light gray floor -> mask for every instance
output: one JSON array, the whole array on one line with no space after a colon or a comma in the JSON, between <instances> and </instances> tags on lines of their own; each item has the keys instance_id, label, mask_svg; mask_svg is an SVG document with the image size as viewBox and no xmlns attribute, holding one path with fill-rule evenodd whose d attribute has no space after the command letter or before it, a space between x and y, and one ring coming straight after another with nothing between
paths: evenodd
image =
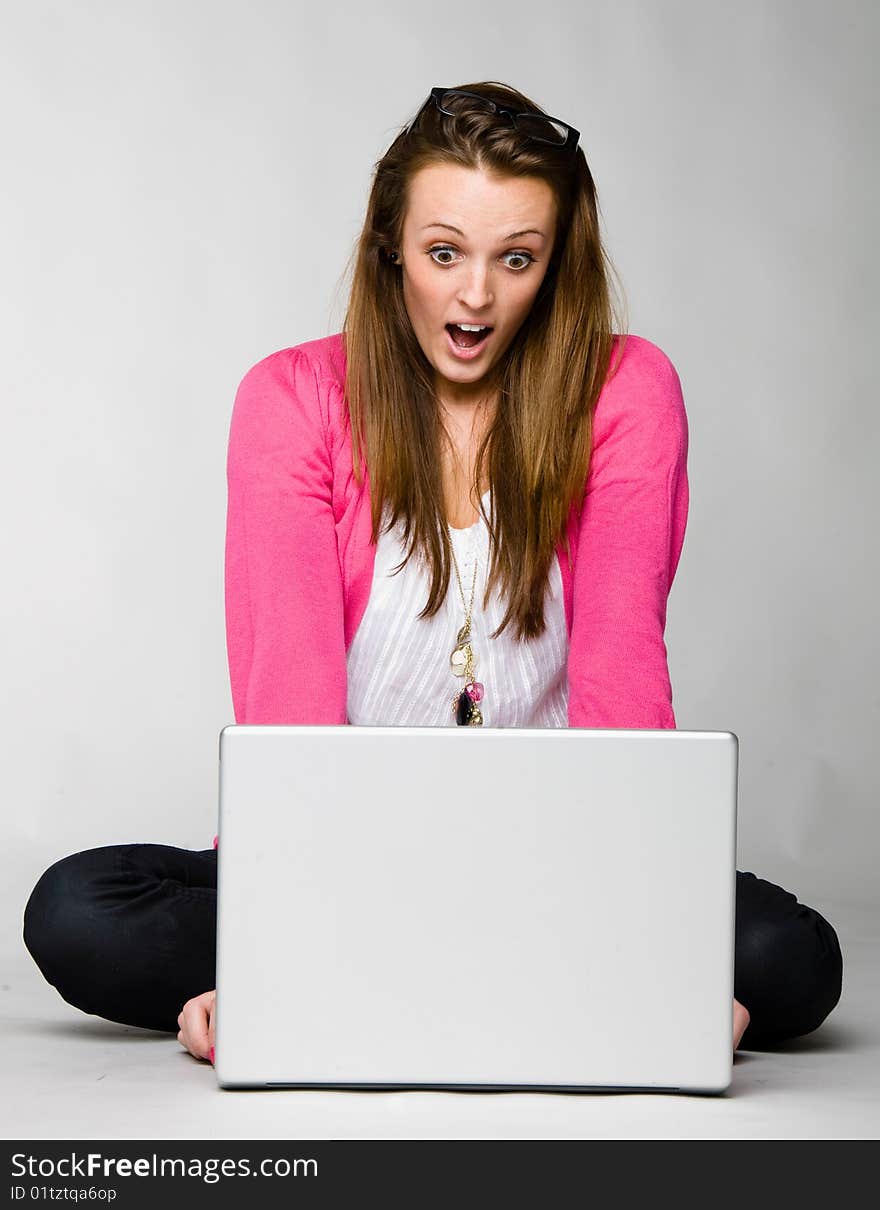
<instances>
[{"instance_id":1,"label":"light gray floor","mask_svg":"<svg viewBox=\"0 0 880 1210\"><path fill-rule=\"evenodd\" d=\"M0 997L4 1096L0 1132L5 1139L483 1138L854 1138L880 1138L880 1036L877 1007L880 996L880 944L875 910L840 903L824 905L840 936L845 965L843 1000L825 1024L813 1034L774 1052L745 1052L736 1056L732 1089L720 1098L652 1094L447 1093L425 1092L219 1091L211 1066L188 1057L173 1037L106 1023L67 1006L43 980L12 927L5 936ZM13 909L3 917L11 923L17 916Z\"/></svg>"}]
</instances>

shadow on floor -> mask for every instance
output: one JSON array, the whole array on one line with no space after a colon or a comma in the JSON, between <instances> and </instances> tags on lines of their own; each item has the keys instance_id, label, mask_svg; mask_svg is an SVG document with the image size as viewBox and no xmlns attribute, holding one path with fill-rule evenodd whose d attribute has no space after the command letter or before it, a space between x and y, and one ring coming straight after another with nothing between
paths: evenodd
<instances>
[{"instance_id":1,"label":"shadow on floor","mask_svg":"<svg viewBox=\"0 0 880 1210\"><path fill-rule=\"evenodd\" d=\"M140 1041L167 1041L176 1035L169 1032L151 1030L116 1023L100 1018L85 1017L68 1021L46 1020L30 1020L19 1018L14 1021L16 1033L45 1036L49 1035L72 1038L77 1037L84 1037L97 1040ZM7 1019L7 1027L13 1024L12 1020Z\"/></svg>"}]
</instances>

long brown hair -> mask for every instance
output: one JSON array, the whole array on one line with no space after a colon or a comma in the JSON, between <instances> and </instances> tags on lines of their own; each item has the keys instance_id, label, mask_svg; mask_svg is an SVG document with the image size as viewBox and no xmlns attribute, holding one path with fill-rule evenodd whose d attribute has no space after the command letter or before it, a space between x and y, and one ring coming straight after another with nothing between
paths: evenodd
<instances>
[{"instance_id":1,"label":"long brown hair","mask_svg":"<svg viewBox=\"0 0 880 1210\"><path fill-rule=\"evenodd\" d=\"M398 571L417 551L430 575L430 596L419 618L436 615L446 599L451 574L451 547L445 516L441 453L446 436L434 383L434 370L416 338L405 305L400 271L388 257L389 249L400 248L410 180L424 167L436 164L462 165L501 176L540 178L551 187L556 201L557 227L551 261L529 313L492 376L499 403L478 448L472 491L487 475L492 494L489 514L479 505L490 534L491 560L484 604L497 584L508 609L492 638L512 623L520 641L544 633L544 599L557 543L570 555L566 533L569 511L582 506L591 456L593 411L608 373L616 311L608 283L614 270L601 242L596 189L582 149L574 155L528 138L493 114L474 110L454 118L442 115L431 102L410 129L404 127L375 167L364 224L354 251L354 271L343 328L347 365L345 386L356 481L362 484L362 457L370 479L373 543L377 541L385 514L387 530L401 520L407 553ZM519 110L545 114L532 100L506 84L491 81L458 86Z\"/></svg>"}]
</instances>

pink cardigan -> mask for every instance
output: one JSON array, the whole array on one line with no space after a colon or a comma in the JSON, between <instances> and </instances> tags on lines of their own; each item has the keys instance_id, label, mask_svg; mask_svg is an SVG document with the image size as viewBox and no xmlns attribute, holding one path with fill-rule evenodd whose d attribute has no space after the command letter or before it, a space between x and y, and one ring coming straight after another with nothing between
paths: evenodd
<instances>
[{"instance_id":1,"label":"pink cardigan","mask_svg":"<svg viewBox=\"0 0 880 1210\"><path fill-rule=\"evenodd\" d=\"M349 430L342 385L345 361L343 337L339 334L276 352L251 367L238 388L231 419L228 450L228 505L225 562L227 647L235 720L251 724L344 724L346 720L346 654L366 607L372 582L375 548L370 542L369 482L358 488L353 476ZM570 514L571 567L561 546L558 551L569 637L569 725L574 727L675 728L664 635L667 599L683 545L688 510L687 421L678 374L664 352L647 340L629 335L617 374L601 393L594 417L594 449L583 514Z\"/></svg>"},{"instance_id":2,"label":"pink cardigan","mask_svg":"<svg viewBox=\"0 0 880 1210\"><path fill-rule=\"evenodd\" d=\"M239 385L232 412L228 449L228 504L225 561L227 650L235 721L239 724L344 724L347 720L346 654L366 608L372 582L375 548L370 542L370 483L355 484L344 390L345 342L341 333L275 352L251 367ZM572 509L568 524L572 561L558 548L568 632L569 726L595 728L675 728L664 635L667 600L683 546L688 510L688 426L679 377L670 359L652 342L629 334L619 370L601 391L594 417L593 455L583 510Z\"/></svg>"}]
</instances>

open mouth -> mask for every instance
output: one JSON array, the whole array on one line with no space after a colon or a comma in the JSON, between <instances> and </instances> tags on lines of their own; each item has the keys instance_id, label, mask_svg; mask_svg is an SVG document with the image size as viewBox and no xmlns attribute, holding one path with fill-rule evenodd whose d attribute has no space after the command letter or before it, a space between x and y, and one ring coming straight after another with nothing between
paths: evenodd
<instances>
[{"instance_id":1,"label":"open mouth","mask_svg":"<svg viewBox=\"0 0 880 1210\"><path fill-rule=\"evenodd\" d=\"M456 348L464 353L472 354L485 343L493 330L490 326L481 327L478 331L471 326L464 328L455 324L447 324L446 329L449 334L451 342Z\"/></svg>"}]
</instances>

